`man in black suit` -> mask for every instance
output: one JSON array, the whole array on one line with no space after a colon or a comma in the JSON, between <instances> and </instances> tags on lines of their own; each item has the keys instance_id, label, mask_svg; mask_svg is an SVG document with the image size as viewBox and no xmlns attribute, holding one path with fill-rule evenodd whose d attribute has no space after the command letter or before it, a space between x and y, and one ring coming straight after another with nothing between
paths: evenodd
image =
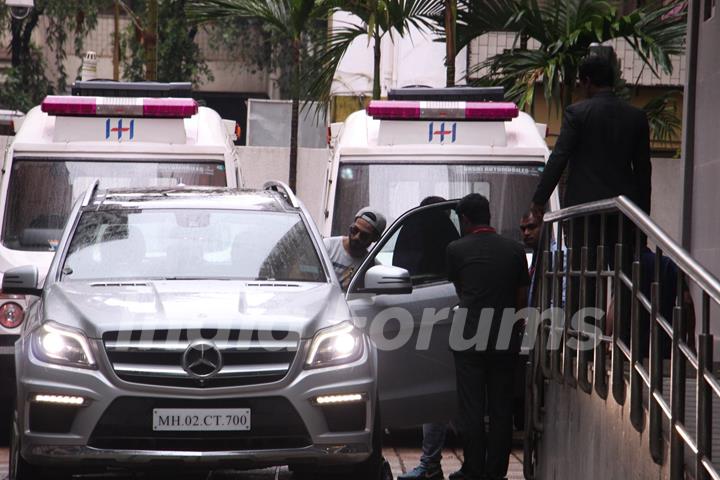
<instances>
[{"instance_id":1,"label":"man in black suit","mask_svg":"<svg viewBox=\"0 0 720 480\"><path fill-rule=\"evenodd\" d=\"M565 169L569 164L569 172L563 206L568 206L625 195L646 212L650 211L651 174L649 128L645 113L620 99L613 93L614 72L610 60L598 55L594 55L587 58L579 68L579 79L589 98L571 105L566 109L560 134L533 198L533 211L542 213L545 205Z\"/></svg>"},{"instance_id":2,"label":"man in black suit","mask_svg":"<svg viewBox=\"0 0 720 480\"><path fill-rule=\"evenodd\" d=\"M560 135L546 166L532 201L531 210L541 218L546 204L566 167L569 169L564 200L564 207L625 195L646 212L650 213L651 187L651 171L648 120L643 111L630 105L616 96L612 89L615 77L613 65L607 57L591 54L579 67L579 79L589 98L566 108ZM602 233L606 247L606 264L615 269L614 247L618 238L618 221L616 216L608 216L603 230L599 214L588 219L588 269L596 269L596 253ZM580 218L570 223L570 231L565 230L571 250L567 252L574 269L579 269L584 238L585 219ZM619 265L629 276L635 240L635 231L631 222L625 220L623 232L624 249ZM588 279L586 285L586 306L595 306L595 280ZM573 312L578 306L578 282L575 278L571 301ZM626 339L630 321L624 321L620 333ZM626 310L630 307L629 298L624 298L622 304Z\"/></svg>"}]
</instances>

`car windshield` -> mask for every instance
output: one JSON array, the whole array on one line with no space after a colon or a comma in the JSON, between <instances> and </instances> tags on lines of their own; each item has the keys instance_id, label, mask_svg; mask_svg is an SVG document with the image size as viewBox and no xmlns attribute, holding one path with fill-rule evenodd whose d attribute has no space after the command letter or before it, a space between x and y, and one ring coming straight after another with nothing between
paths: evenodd
<instances>
[{"instance_id":1,"label":"car windshield","mask_svg":"<svg viewBox=\"0 0 720 480\"><path fill-rule=\"evenodd\" d=\"M62 270L63 279L99 280L110 279L238 279L323 282L326 278L316 249L300 216L294 213L249 211L245 210L155 209L134 210L117 209L117 210L84 211L74 232Z\"/></svg>"},{"instance_id":2,"label":"car windshield","mask_svg":"<svg viewBox=\"0 0 720 480\"><path fill-rule=\"evenodd\" d=\"M180 184L206 186L226 186L226 174L223 162L206 162L92 161L49 159L14 159L6 202L2 242L9 249L32 251L55 251L73 202L99 178L101 188L150 187L170 187Z\"/></svg>"},{"instance_id":3,"label":"car windshield","mask_svg":"<svg viewBox=\"0 0 720 480\"><path fill-rule=\"evenodd\" d=\"M384 213L388 220L388 225L409 209L417 207L424 198L430 196L439 196L449 200L460 198L469 193L480 193L489 198L492 218L491 224L504 236L520 241L519 222L522 215L529 206L543 168L543 164L475 164L471 165L425 164L363 164L341 163L338 176L332 231L333 235L345 235L355 213L361 208L370 205Z\"/></svg>"}]
</instances>

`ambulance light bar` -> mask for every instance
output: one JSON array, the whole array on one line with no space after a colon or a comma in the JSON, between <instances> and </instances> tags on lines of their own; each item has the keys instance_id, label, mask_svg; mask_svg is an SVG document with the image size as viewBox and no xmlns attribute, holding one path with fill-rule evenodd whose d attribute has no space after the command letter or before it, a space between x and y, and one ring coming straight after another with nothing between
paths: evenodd
<instances>
[{"instance_id":1,"label":"ambulance light bar","mask_svg":"<svg viewBox=\"0 0 720 480\"><path fill-rule=\"evenodd\" d=\"M163 118L188 118L198 113L198 103L192 98L134 98L100 97L60 96L47 96L41 105L41 110L49 115L62 116L92 116L115 117L140 117Z\"/></svg>"},{"instance_id":2,"label":"ambulance light bar","mask_svg":"<svg viewBox=\"0 0 720 480\"><path fill-rule=\"evenodd\" d=\"M508 121L518 116L519 112L518 108L514 103L508 102L441 102L419 101L396 101L372 100L367 108L368 115L376 119L387 120L457 120L480 121Z\"/></svg>"}]
</instances>

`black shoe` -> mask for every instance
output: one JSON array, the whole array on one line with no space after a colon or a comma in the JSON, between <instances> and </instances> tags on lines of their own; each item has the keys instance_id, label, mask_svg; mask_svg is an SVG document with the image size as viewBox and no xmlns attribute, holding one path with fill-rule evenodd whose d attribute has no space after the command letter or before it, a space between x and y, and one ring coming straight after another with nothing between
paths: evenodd
<instances>
[{"instance_id":1,"label":"black shoe","mask_svg":"<svg viewBox=\"0 0 720 480\"><path fill-rule=\"evenodd\" d=\"M485 476L477 477L469 476L461 469L449 475L448 480L490 480L489 477L483 477Z\"/></svg>"}]
</instances>

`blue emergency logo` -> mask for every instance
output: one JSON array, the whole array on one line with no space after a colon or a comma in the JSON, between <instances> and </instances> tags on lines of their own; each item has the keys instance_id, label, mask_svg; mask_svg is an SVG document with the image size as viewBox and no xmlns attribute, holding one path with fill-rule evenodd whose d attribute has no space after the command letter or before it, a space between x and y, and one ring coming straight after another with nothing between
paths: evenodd
<instances>
[{"instance_id":1,"label":"blue emergency logo","mask_svg":"<svg viewBox=\"0 0 720 480\"><path fill-rule=\"evenodd\" d=\"M134 120L129 120L129 126L123 128L123 119L117 119L116 126L113 126L110 118L106 119L105 132L105 140L110 139L111 135L117 133L117 140L121 140L123 137L123 133L128 133L128 139L131 140L134 138Z\"/></svg>"},{"instance_id":2,"label":"blue emergency logo","mask_svg":"<svg viewBox=\"0 0 720 480\"><path fill-rule=\"evenodd\" d=\"M456 121L451 124L452 126L446 129L446 122L441 122L439 125L439 129L435 130L435 122L430 122L428 132L428 142L432 144L435 138L439 137L439 143L444 143L447 135L450 137L450 143L454 143L456 140L456 135L457 125Z\"/></svg>"}]
</instances>

